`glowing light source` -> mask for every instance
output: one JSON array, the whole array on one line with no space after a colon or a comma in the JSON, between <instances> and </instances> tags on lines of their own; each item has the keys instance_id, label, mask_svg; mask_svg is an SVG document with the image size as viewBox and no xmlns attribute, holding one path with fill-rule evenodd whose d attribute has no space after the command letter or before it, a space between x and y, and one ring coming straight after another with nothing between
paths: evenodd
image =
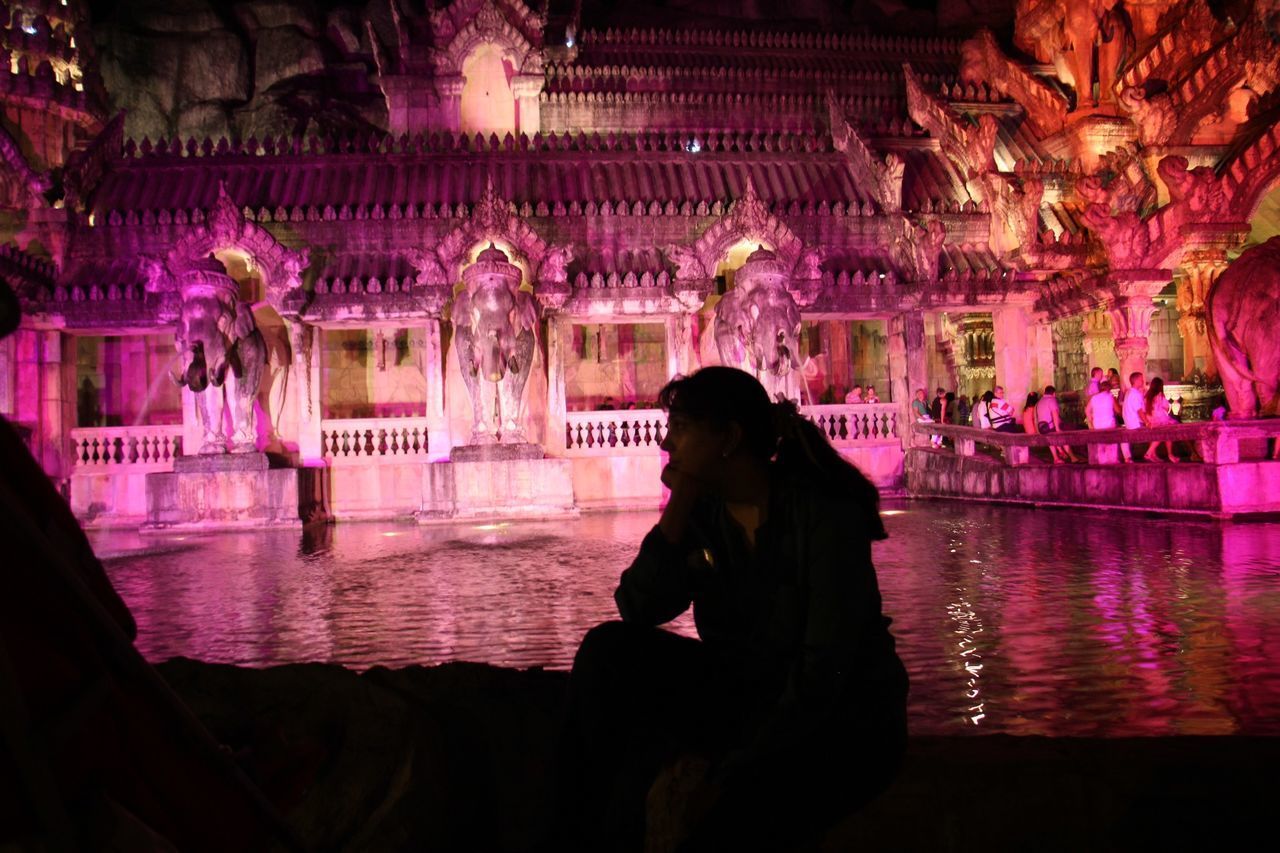
<instances>
[{"instance_id":1,"label":"glowing light source","mask_svg":"<svg viewBox=\"0 0 1280 853\"><path fill-rule=\"evenodd\" d=\"M699 140L696 138L690 138L685 144L685 150L690 153L699 153L702 147Z\"/></svg>"},{"instance_id":2,"label":"glowing light source","mask_svg":"<svg viewBox=\"0 0 1280 853\"><path fill-rule=\"evenodd\" d=\"M905 510L894 509L890 510L883 510L881 513L882 516L893 516L905 514L906 512Z\"/></svg>"},{"instance_id":3,"label":"glowing light source","mask_svg":"<svg viewBox=\"0 0 1280 853\"><path fill-rule=\"evenodd\" d=\"M572 48L575 44L575 39L571 36L567 36L564 43L566 48Z\"/></svg>"},{"instance_id":4,"label":"glowing light source","mask_svg":"<svg viewBox=\"0 0 1280 853\"><path fill-rule=\"evenodd\" d=\"M483 531L503 529L509 526L509 524L505 522L500 523L494 523L478 525L473 528L477 530L485 530Z\"/></svg>"},{"instance_id":5,"label":"glowing light source","mask_svg":"<svg viewBox=\"0 0 1280 853\"><path fill-rule=\"evenodd\" d=\"M405 534L403 532L395 531L386 531L381 533L382 536L388 538L402 536Z\"/></svg>"},{"instance_id":6,"label":"glowing light source","mask_svg":"<svg viewBox=\"0 0 1280 853\"><path fill-rule=\"evenodd\" d=\"M26 33L33 36L36 32L36 27L32 24L28 23L22 25L22 30Z\"/></svg>"}]
</instances>

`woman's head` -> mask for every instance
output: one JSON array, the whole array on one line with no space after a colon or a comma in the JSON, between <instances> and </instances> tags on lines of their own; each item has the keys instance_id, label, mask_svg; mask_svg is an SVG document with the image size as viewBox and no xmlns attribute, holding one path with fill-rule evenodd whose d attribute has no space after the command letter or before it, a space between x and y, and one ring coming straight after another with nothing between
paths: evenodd
<instances>
[{"instance_id":1,"label":"woman's head","mask_svg":"<svg viewBox=\"0 0 1280 853\"><path fill-rule=\"evenodd\" d=\"M1155 377L1150 382L1147 389L1146 400L1148 410L1157 396L1163 395L1164 383L1160 377Z\"/></svg>"},{"instance_id":2,"label":"woman's head","mask_svg":"<svg viewBox=\"0 0 1280 853\"><path fill-rule=\"evenodd\" d=\"M1033 391L1028 394L1024 407L1027 409L1033 409L1039 401L1040 397L1038 393Z\"/></svg>"},{"instance_id":3,"label":"woman's head","mask_svg":"<svg viewBox=\"0 0 1280 853\"><path fill-rule=\"evenodd\" d=\"M986 403L990 403L995 397L994 392L990 390L984 392L981 398L982 402Z\"/></svg>"},{"instance_id":4,"label":"woman's head","mask_svg":"<svg viewBox=\"0 0 1280 853\"><path fill-rule=\"evenodd\" d=\"M688 376L678 377L667 384L659 393L659 405L678 421L694 422L725 434L725 443L734 445L729 450L740 449L759 460L766 461L774 456L778 437L775 425L774 407L762 385L751 375L735 368L714 366L704 368ZM736 431L738 438L732 442L728 433Z\"/></svg>"},{"instance_id":5,"label":"woman's head","mask_svg":"<svg viewBox=\"0 0 1280 853\"><path fill-rule=\"evenodd\" d=\"M793 402L771 402L764 388L753 376L735 368L712 366L670 381L659 394L659 405L669 412L668 431L661 444L674 467L702 479L713 491L740 471L740 466L752 466L776 461L778 468L797 481L855 499L867 512L866 521L871 538L883 538L884 534L878 515L878 494L875 486L833 448L825 434L798 412Z\"/></svg>"}]
</instances>

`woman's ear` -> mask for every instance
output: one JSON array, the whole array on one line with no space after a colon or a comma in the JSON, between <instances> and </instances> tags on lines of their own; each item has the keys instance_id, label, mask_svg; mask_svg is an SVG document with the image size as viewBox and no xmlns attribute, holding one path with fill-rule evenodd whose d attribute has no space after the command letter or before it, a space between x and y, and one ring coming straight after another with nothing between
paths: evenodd
<instances>
[{"instance_id":1,"label":"woman's ear","mask_svg":"<svg viewBox=\"0 0 1280 853\"><path fill-rule=\"evenodd\" d=\"M730 421L725 432L725 439L722 451L722 457L727 458L737 451L740 447L743 439L744 432L740 424L735 421Z\"/></svg>"}]
</instances>

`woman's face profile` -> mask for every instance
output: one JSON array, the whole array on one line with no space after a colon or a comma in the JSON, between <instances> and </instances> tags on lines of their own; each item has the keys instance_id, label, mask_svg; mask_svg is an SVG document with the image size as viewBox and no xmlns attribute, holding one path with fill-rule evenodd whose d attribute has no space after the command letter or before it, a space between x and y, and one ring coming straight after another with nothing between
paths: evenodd
<instances>
[{"instance_id":1,"label":"woman's face profile","mask_svg":"<svg viewBox=\"0 0 1280 853\"><path fill-rule=\"evenodd\" d=\"M668 469L689 475L705 481L712 480L711 473L723 458L725 436L708 421L691 417L677 411L669 414L667 433L659 447L669 455Z\"/></svg>"}]
</instances>

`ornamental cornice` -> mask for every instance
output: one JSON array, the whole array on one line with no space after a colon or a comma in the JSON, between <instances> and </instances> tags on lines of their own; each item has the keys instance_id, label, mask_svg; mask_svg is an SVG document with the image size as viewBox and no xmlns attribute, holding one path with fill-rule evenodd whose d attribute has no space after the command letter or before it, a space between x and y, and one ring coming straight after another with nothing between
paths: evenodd
<instances>
[{"instance_id":1,"label":"ornamental cornice","mask_svg":"<svg viewBox=\"0 0 1280 853\"><path fill-rule=\"evenodd\" d=\"M484 44L493 44L503 49L519 73L542 75L542 53L535 48L545 22L517 0L508 0L499 4L489 0L465 0L431 13L431 24L436 36L435 43L443 46L433 51L436 75L461 75L464 62L475 48Z\"/></svg>"}]
</instances>

